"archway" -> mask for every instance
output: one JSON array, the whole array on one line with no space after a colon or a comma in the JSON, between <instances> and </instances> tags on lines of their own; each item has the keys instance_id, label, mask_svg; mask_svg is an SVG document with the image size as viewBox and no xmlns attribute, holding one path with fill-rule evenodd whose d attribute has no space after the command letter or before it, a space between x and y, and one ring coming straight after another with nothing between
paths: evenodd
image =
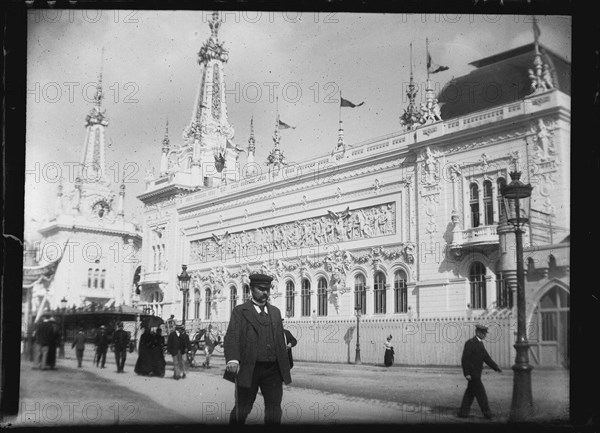
<instances>
[{"instance_id":1,"label":"archway","mask_svg":"<svg viewBox=\"0 0 600 433\"><path fill-rule=\"evenodd\" d=\"M570 293L560 286L554 285L540 299L536 306L532 315L529 340L534 361L540 366L569 368L569 355L570 351L569 340L570 306Z\"/></svg>"}]
</instances>

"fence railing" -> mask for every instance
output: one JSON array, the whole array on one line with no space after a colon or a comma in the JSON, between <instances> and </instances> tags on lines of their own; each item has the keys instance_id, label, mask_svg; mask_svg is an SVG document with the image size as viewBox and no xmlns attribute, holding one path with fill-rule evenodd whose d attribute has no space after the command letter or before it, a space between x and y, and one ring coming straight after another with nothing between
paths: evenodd
<instances>
[{"instance_id":1,"label":"fence railing","mask_svg":"<svg viewBox=\"0 0 600 433\"><path fill-rule=\"evenodd\" d=\"M361 318L359 327L361 362L368 364L383 364L384 344L388 335L392 335L396 364L413 365L460 366L464 343L474 336L475 324L483 324L490 328L484 343L491 357L503 368L509 368L514 362L514 345L515 322L509 317L479 319L475 320L462 317L447 317L447 318L412 320L392 318ZM355 318L338 320L316 319L296 320L290 319L285 321L284 325L297 339L298 343L293 350L294 359L300 361L343 363L355 363L357 322ZM228 322L212 321L213 326L225 334ZM191 324L190 330L196 330L198 326L205 327L208 321Z\"/></svg>"}]
</instances>

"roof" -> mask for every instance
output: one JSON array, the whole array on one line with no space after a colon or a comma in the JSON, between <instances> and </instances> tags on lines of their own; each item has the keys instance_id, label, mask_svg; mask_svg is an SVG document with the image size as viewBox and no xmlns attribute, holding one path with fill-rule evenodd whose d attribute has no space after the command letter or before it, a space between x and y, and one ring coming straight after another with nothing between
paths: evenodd
<instances>
[{"instance_id":1,"label":"roof","mask_svg":"<svg viewBox=\"0 0 600 433\"><path fill-rule=\"evenodd\" d=\"M533 61L535 53L535 48L533 43L526 45L477 60L469 63L477 68L468 74L454 79L445 85L438 96L438 100L441 106L441 118L447 120L475 112L503 105L521 100L530 93L530 83L528 70L533 68ZM564 93L570 96L571 84L571 63L544 47L540 45L540 51L543 63L548 64L555 87Z\"/></svg>"}]
</instances>

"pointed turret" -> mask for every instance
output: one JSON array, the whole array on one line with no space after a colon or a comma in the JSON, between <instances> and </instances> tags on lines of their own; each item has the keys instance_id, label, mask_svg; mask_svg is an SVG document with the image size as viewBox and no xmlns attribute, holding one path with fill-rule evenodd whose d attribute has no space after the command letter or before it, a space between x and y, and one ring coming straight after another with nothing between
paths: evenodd
<instances>
[{"instance_id":1,"label":"pointed turret","mask_svg":"<svg viewBox=\"0 0 600 433\"><path fill-rule=\"evenodd\" d=\"M202 183L202 178L221 179L222 166L226 166L228 170L226 174L228 178L235 179L236 175L234 168L238 153L227 148L227 142L233 140L234 132L228 121L227 114L224 73L224 65L228 60L228 52L219 40L219 30L223 22L219 17L219 13L215 11L212 15L209 24L211 35L198 52L198 62L201 69L198 89L193 108L192 116L189 124L184 130L183 135L186 145L181 147L180 154L191 152L191 171L193 182L197 184ZM189 166L180 167L180 171L189 171ZM221 170L217 170L218 165Z\"/></svg>"},{"instance_id":2,"label":"pointed turret","mask_svg":"<svg viewBox=\"0 0 600 433\"><path fill-rule=\"evenodd\" d=\"M101 183L107 185L110 183L106 172L105 157L105 129L108 125L108 120L105 115L105 110L102 109L102 101L104 97L102 87L102 66L101 68L94 98L94 105L91 111L86 117L85 125L87 130L83 153L81 162L82 166L82 181L86 183Z\"/></svg>"},{"instance_id":3,"label":"pointed turret","mask_svg":"<svg viewBox=\"0 0 600 433\"><path fill-rule=\"evenodd\" d=\"M421 111L417 107L415 102L417 93L418 91L414 83L413 70L412 42L410 45L410 79L406 95L407 95L409 101L408 105L405 109L403 114L400 118L400 123L408 130L414 129L421 124L423 120Z\"/></svg>"}]
</instances>

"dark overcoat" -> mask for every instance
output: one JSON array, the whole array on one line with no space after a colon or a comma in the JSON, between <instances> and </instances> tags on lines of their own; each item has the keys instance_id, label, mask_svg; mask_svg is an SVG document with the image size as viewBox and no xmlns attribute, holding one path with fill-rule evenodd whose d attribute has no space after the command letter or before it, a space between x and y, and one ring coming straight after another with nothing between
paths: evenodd
<instances>
[{"instance_id":1,"label":"dark overcoat","mask_svg":"<svg viewBox=\"0 0 600 433\"><path fill-rule=\"evenodd\" d=\"M470 375L474 379L480 379L482 372L484 362L493 369L497 371L500 370L498 366L491 358L484 346L483 342L479 341L477 337L474 337L466 341L464 348L461 362L463 370L464 376Z\"/></svg>"},{"instance_id":2,"label":"dark overcoat","mask_svg":"<svg viewBox=\"0 0 600 433\"><path fill-rule=\"evenodd\" d=\"M239 360L238 383L239 387L251 387L252 377L258 354L256 343L258 336L258 329L262 326L258 321L258 316L251 300L237 306L233 309L227 331L224 340L224 353L226 362L233 360ZM284 340L284 334L280 310L272 305L268 305L268 316L274 332L274 340L276 357L282 379L285 384L291 383L290 368L286 346Z\"/></svg>"}]
</instances>

